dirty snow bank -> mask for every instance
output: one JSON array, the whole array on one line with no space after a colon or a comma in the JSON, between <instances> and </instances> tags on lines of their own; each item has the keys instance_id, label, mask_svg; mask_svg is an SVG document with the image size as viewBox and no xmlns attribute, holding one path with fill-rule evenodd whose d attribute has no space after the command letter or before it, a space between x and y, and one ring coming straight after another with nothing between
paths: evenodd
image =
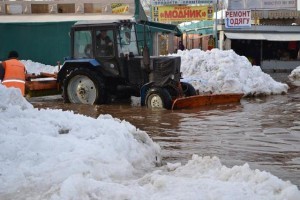
<instances>
[{"instance_id":1,"label":"dirty snow bank","mask_svg":"<svg viewBox=\"0 0 300 200\"><path fill-rule=\"evenodd\" d=\"M284 181L267 172L249 169L248 164L228 168L221 163L218 157L200 157L196 155L185 165L178 163L168 164L159 168L155 167L155 163L160 163L160 147L150 139L144 131L139 130L128 122L117 119L109 115L102 115L95 119L68 111L45 109L35 109L25 100L17 89L9 88L0 85L0 142L1 146L0 157L0 200L19 200L28 199L32 200L47 199L55 200L82 199L93 199L116 200L125 199L138 200L161 199L175 199L204 200L209 199L232 200L237 199L250 200L255 199L276 200L298 200L300 193L297 187L289 182Z\"/></svg>"},{"instance_id":2,"label":"dirty snow bank","mask_svg":"<svg viewBox=\"0 0 300 200\"><path fill-rule=\"evenodd\" d=\"M275 81L271 76L263 72L259 66L252 66L246 57L237 55L233 50L224 51L217 49L213 49L210 51L203 51L199 49L194 49L181 51L179 50L177 54L171 54L175 56L181 56L181 68L183 80L190 83L201 93L243 93L247 96L281 94L285 94L289 88L287 84Z\"/></svg>"},{"instance_id":3,"label":"dirty snow bank","mask_svg":"<svg viewBox=\"0 0 300 200\"><path fill-rule=\"evenodd\" d=\"M288 77L292 84L296 86L300 86L300 66L299 66L293 70L292 71L289 75Z\"/></svg>"}]
</instances>

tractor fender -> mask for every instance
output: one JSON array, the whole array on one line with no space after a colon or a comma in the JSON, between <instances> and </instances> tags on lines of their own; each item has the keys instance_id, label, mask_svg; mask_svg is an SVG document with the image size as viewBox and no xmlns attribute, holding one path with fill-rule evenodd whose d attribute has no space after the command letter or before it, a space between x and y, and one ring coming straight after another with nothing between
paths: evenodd
<instances>
[{"instance_id":1,"label":"tractor fender","mask_svg":"<svg viewBox=\"0 0 300 200\"><path fill-rule=\"evenodd\" d=\"M151 87L152 89L152 87L154 83L155 82L150 82L145 84L141 87L140 91L141 101L141 106L145 106L145 100L147 92Z\"/></svg>"},{"instance_id":2,"label":"tractor fender","mask_svg":"<svg viewBox=\"0 0 300 200\"><path fill-rule=\"evenodd\" d=\"M63 64L57 75L57 82L61 82L65 79L68 74L69 71L75 68L81 67L83 68L87 68L96 69L101 67L102 65L98 60L94 59L73 59L75 60L69 59L71 60L66 60Z\"/></svg>"}]
</instances>

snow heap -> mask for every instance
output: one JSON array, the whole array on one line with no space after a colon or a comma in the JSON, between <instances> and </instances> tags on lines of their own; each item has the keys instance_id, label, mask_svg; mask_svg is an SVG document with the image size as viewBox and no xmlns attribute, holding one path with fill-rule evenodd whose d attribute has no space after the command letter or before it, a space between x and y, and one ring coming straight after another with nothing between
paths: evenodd
<instances>
[{"instance_id":1,"label":"snow heap","mask_svg":"<svg viewBox=\"0 0 300 200\"><path fill-rule=\"evenodd\" d=\"M0 114L2 114L1 112L3 112L8 109L14 107L19 107L17 108L23 110L26 109L33 108L33 106L24 98L20 98L22 95L20 90L15 88L10 88L8 89L0 83L0 110Z\"/></svg>"},{"instance_id":2,"label":"snow heap","mask_svg":"<svg viewBox=\"0 0 300 200\"><path fill-rule=\"evenodd\" d=\"M293 70L292 71L288 77L292 84L296 86L300 86L300 66L299 66Z\"/></svg>"},{"instance_id":3,"label":"snow heap","mask_svg":"<svg viewBox=\"0 0 300 200\"><path fill-rule=\"evenodd\" d=\"M200 157L195 154L185 166L180 163L170 163L156 168L155 165L160 163L160 147L150 139L148 135L129 123L115 118L109 115L101 115L96 119L68 111L34 108L25 100L17 89L0 86L0 142L1 146L0 157L0 200L21 200L25 199L36 200L42 199L57 200L101 200L118 200L122 199L139 200L159 199L172 200L205 200L209 199L230 200L247 200L260 199L271 200L278 199L295 200L299 199L300 193L297 187L288 181L286 182L267 172L249 169L248 164L228 168L221 163L218 157Z\"/></svg>"},{"instance_id":4,"label":"snow heap","mask_svg":"<svg viewBox=\"0 0 300 200\"><path fill-rule=\"evenodd\" d=\"M287 84L275 81L271 76L263 72L259 66L252 66L246 57L237 55L233 50L224 51L217 49L213 49L210 51L203 51L199 49L194 49L181 51L179 50L177 54L171 54L175 56L181 56L181 69L183 78L183 81L191 83L200 93L243 93L247 96L282 94L286 93L289 88Z\"/></svg>"},{"instance_id":5,"label":"snow heap","mask_svg":"<svg viewBox=\"0 0 300 200\"><path fill-rule=\"evenodd\" d=\"M39 110L35 108L23 98L18 89L12 88L8 89L0 84L0 142L1 146L0 157L0 199L23 199L27 195L30 200L32 195L38 199L45 199L34 195L45 194L50 191L57 193L56 189L65 188L69 180L77 176L81 176L88 181L89 179L100 180L104 183L111 183L134 177L141 171L151 168L160 163L160 148L158 144L154 143L144 131L139 130L128 122L116 119L109 115L101 115L96 119L76 114L70 111L43 109Z\"/></svg>"},{"instance_id":6,"label":"snow heap","mask_svg":"<svg viewBox=\"0 0 300 200\"><path fill-rule=\"evenodd\" d=\"M35 74L38 75L42 72L49 73L53 73L58 72L58 66L54 66L48 65L43 64L29 60L19 60L25 65L27 73L31 74Z\"/></svg>"}]
</instances>

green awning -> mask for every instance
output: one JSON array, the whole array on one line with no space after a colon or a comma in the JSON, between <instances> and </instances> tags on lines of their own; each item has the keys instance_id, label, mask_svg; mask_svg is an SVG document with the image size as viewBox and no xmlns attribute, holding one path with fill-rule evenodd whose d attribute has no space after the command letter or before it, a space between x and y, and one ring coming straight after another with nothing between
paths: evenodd
<instances>
[{"instance_id":1,"label":"green awning","mask_svg":"<svg viewBox=\"0 0 300 200\"><path fill-rule=\"evenodd\" d=\"M149 21L142 6L140 2L140 0L135 0L135 12L134 17L138 24L145 25L149 26L150 30L155 32L172 33L173 33L177 36L181 36L182 34L181 30L175 25L170 24L166 24L162 23L154 22Z\"/></svg>"},{"instance_id":2,"label":"green awning","mask_svg":"<svg viewBox=\"0 0 300 200\"><path fill-rule=\"evenodd\" d=\"M179 29L183 32L194 34L198 34L207 35L213 34L214 30L214 21L208 20L204 21L193 22L183 23L179 25L178 24Z\"/></svg>"},{"instance_id":3,"label":"green awning","mask_svg":"<svg viewBox=\"0 0 300 200\"><path fill-rule=\"evenodd\" d=\"M135 0L135 10L134 17L136 20L137 21L142 21L140 20L148 21L148 19L142 6L140 2L140 0Z\"/></svg>"},{"instance_id":4,"label":"green awning","mask_svg":"<svg viewBox=\"0 0 300 200\"><path fill-rule=\"evenodd\" d=\"M182 31L175 25L171 24L167 24L155 22L145 21L140 21L140 24L149 26L150 27L152 31L168 33L174 33L174 35L179 37L180 36L182 35Z\"/></svg>"}]
</instances>

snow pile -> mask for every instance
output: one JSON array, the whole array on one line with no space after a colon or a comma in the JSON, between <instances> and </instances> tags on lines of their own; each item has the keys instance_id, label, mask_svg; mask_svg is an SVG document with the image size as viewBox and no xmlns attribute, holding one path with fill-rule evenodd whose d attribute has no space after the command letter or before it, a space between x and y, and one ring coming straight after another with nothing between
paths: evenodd
<instances>
[{"instance_id":1,"label":"snow pile","mask_svg":"<svg viewBox=\"0 0 300 200\"><path fill-rule=\"evenodd\" d=\"M217 157L201 157L194 155L192 159L187 164L183 166L176 164L171 164L164 166L160 169L146 175L139 179L121 183L105 183L92 179L88 179L81 175L69 179L61 189L59 194L54 196L53 200L68 199L102 199L109 200L113 199L117 200L121 199L142 200L156 199L177 200L205 200L209 199L232 200L248 200L259 199L272 200L276 199L281 200L285 199L290 200L297 200L299 194L299 190L288 182L284 182L271 174L266 172L262 172L258 170L251 170L247 164L240 166L236 166L232 168L228 168L222 165Z\"/></svg>"},{"instance_id":2,"label":"snow pile","mask_svg":"<svg viewBox=\"0 0 300 200\"><path fill-rule=\"evenodd\" d=\"M8 89L1 85L0 90L1 107L0 118L0 142L1 146L0 157L0 199L27 199L23 197L29 192L29 196L39 199L38 195L55 191L61 187L71 178L75 176L82 176L88 179L100 180L104 183L116 182L134 177L138 174L147 169L152 168L161 161L160 154L160 147L150 139L146 132L139 130L128 122L116 119L109 115L101 115L96 119L76 114L72 112L68 111L44 109L39 110L31 107L17 90L12 88ZM20 107L28 107L25 109L20 109Z\"/></svg>"},{"instance_id":3,"label":"snow pile","mask_svg":"<svg viewBox=\"0 0 300 200\"><path fill-rule=\"evenodd\" d=\"M21 109L26 109L33 108L33 106L23 98L20 98L22 95L20 90L16 88L11 88L8 90L4 85L0 84L0 113L4 111L9 108L13 107L17 107Z\"/></svg>"},{"instance_id":4,"label":"snow pile","mask_svg":"<svg viewBox=\"0 0 300 200\"><path fill-rule=\"evenodd\" d=\"M200 157L197 155L193 155L192 159L185 166L180 166L168 165L169 172L161 171L157 171L147 176L147 175L139 182L145 184L147 190L154 194L148 199L193 199L201 200L214 199L235 200L270 199L296 199L299 197L299 190L288 182L282 182L281 180L267 172L256 170L251 170L247 164L240 166L235 166L229 169L221 164L219 159L215 157Z\"/></svg>"},{"instance_id":5,"label":"snow pile","mask_svg":"<svg viewBox=\"0 0 300 200\"><path fill-rule=\"evenodd\" d=\"M292 71L288 77L292 84L298 86L300 86L300 66L299 66L293 70Z\"/></svg>"},{"instance_id":6,"label":"snow pile","mask_svg":"<svg viewBox=\"0 0 300 200\"><path fill-rule=\"evenodd\" d=\"M200 157L196 155L185 165L178 163L170 164L159 167L154 166L160 162L160 147L150 139L144 131L139 130L128 122L117 119L109 115L102 115L95 119L68 111L45 109L38 110L31 106L16 89L0 86L1 109L0 114L0 142L1 146L0 157L0 200L19 200L28 199L32 200L47 199L55 200L84 199L88 200L93 199L115 200L126 199L137 200L160 199L185 199L194 200L218 199L223 200L242 199L246 200L259 199L272 200L277 199L296 200L300 197L300 192L297 187L289 182L284 181L269 173L257 170L253 170L246 164L229 168L221 164L219 159L215 157Z\"/></svg>"},{"instance_id":7,"label":"snow pile","mask_svg":"<svg viewBox=\"0 0 300 200\"><path fill-rule=\"evenodd\" d=\"M289 88L287 84L281 83L276 81L269 75L263 72L259 66L252 66L246 57L237 55L233 50L224 51L217 49L213 49L210 51L204 51L197 49L194 49L181 51L179 50L177 54L171 54L175 56L181 56L181 70L183 74L183 81L191 83L200 93L243 93L247 96L281 94L286 93Z\"/></svg>"},{"instance_id":8,"label":"snow pile","mask_svg":"<svg viewBox=\"0 0 300 200\"><path fill-rule=\"evenodd\" d=\"M54 66L48 65L43 64L29 60L20 60L25 66L27 73L31 74L35 74L37 75L41 73L42 72L49 73L53 73L58 72L58 66Z\"/></svg>"}]
</instances>

